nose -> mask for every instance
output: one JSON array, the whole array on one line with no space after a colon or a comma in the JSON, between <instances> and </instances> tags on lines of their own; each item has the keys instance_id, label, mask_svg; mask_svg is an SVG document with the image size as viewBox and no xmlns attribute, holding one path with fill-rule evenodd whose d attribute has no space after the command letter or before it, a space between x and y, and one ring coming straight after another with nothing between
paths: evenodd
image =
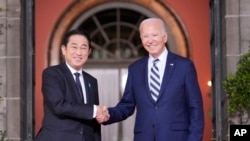
<instances>
[{"instance_id":1,"label":"nose","mask_svg":"<svg viewBox=\"0 0 250 141\"><path fill-rule=\"evenodd\" d=\"M151 38L148 38L147 42L150 43L154 42L153 41L153 38L149 37Z\"/></svg>"},{"instance_id":2,"label":"nose","mask_svg":"<svg viewBox=\"0 0 250 141\"><path fill-rule=\"evenodd\" d=\"M76 50L76 54L80 54L79 55L82 53L81 48L77 48Z\"/></svg>"}]
</instances>

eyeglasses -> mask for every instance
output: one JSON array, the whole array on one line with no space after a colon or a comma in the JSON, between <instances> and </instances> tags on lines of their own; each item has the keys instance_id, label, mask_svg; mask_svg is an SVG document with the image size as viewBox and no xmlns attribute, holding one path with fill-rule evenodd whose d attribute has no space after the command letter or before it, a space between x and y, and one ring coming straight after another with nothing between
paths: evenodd
<instances>
[{"instance_id":1,"label":"eyeglasses","mask_svg":"<svg viewBox=\"0 0 250 141\"><path fill-rule=\"evenodd\" d=\"M78 51L79 49L80 51L81 52L88 52L89 50L89 48L87 47L82 47L70 46L69 48L74 52Z\"/></svg>"}]
</instances>

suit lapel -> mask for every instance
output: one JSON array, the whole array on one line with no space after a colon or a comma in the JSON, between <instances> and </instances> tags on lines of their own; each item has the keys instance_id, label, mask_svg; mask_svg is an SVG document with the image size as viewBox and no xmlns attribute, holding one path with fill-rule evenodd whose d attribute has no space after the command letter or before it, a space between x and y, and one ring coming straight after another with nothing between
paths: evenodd
<instances>
[{"instance_id":1,"label":"suit lapel","mask_svg":"<svg viewBox=\"0 0 250 141\"><path fill-rule=\"evenodd\" d=\"M66 76L66 81L67 81L66 83L72 91L71 95L73 96L76 101L81 102L81 98L79 94L78 93L76 85L75 86L75 81L71 72L67 66L66 63L64 63L60 66L62 66L62 69L64 73L65 78Z\"/></svg>"},{"instance_id":2,"label":"suit lapel","mask_svg":"<svg viewBox=\"0 0 250 141\"><path fill-rule=\"evenodd\" d=\"M148 72L149 74L148 69L148 61L149 57L145 57L142 63L142 67L140 67L141 71L138 72L145 72L141 74L144 80L143 79L144 85L142 86L145 86L144 90L147 91L145 92L147 96L152 103L156 103L155 102L152 97L151 95L148 79L149 79L148 76Z\"/></svg>"},{"instance_id":3,"label":"suit lapel","mask_svg":"<svg viewBox=\"0 0 250 141\"><path fill-rule=\"evenodd\" d=\"M157 99L161 99L160 98L164 92L168 84L169 80L170 80L176 64L175 65L174 58L175 58L173 54L170 52L168 52L167 60L166 64L163 78L161 86L159 98Z\"/></svg>"},{"instance_id":4,"label":"suit lapel","mask_svg":"<svg viewBox=\"0 0 250 141\"><path fill-rule=\"evenodd\" d=\"M87 102L88 103L93 100L90 99L92 99L91 94L88 93L90 93L89 88L91 88L91 84L88 77L87 76L84 71L82 72L85 86L85 91L86 95L85 93Z\"/></svg>"}]
</instances>

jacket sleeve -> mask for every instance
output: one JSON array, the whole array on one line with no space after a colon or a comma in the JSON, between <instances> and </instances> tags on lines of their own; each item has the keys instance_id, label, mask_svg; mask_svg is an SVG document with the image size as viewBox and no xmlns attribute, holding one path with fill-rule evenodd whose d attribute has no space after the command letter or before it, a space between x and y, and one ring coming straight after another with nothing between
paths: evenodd
<instances>
[{"instance_id":1,"label":"jacket sleeve","mask_svg":"<svg viewBox=\"0 0 250 141\"><path fill-rule=\"evenodd\" d=\"M134 113L135 107L135 102L134 95L132 89L133 89L132 86L133 86L132 81L131 73L128 73L128 76L124 93L121 99L115 107L112 107L108 108L110 116L110 118L106 123L105 121L104 125L113 123L121 121L126 119ZM129 70L130 72L130 69Z\"/></svg>"},{"instance_id":2,"label":"jacket sleeve","mask_svg":"<svg viewBox=\"0 0 250 141\"><path fill-rule=\"evenodd\" d=\"M190 63L187 68L185 82L188 105L190 114L189 113L190 119L190 123L189 130L188 141L202 141L204 128L204 117L203 104L201 91L198 83L196 71L193 63Z\"/></svg>"}]
</instances>

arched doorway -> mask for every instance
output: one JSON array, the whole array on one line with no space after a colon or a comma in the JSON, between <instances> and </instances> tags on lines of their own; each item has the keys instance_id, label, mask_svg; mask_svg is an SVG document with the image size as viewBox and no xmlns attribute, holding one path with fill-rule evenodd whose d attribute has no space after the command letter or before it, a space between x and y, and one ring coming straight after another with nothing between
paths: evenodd
<instances>
[{"instance_id":1,"label":"arched doorway","mask_svg":"<svg viewBox=\"0 0 250 141\"><path fill-rule=\"evenodd\" d=\"M138 29L139 23L144 19L148 17L160 17L161 15L156 11L152 11L140 5L134 3L112 2L96 5L92 9L86 7L82 8L76 8L86 3L84 2L80 2L70 8L61 21L58 21L58 25L53 34L50 45L48 65L58 64L62 59L60 53L60 44L62 34L68 30L76 28L81 28L88 31L90 33L92 40L92 45L94 49L87 63L84 67L84 69L94 76L98 78L99 88L100 103L109 106L114 106L119 100L123 92L123 88L126 81L127 70L127 66L134 61L142 56L147 55L141 44ZM171 11L164 6L164 10L169 13L169 17L165 20L167 29L169 34L168 41L166 45L169 49L183 56L188 57L189 55L188 44L184 33L183 27L179 26L181 24L176 19L174 15L171 15ZM104 141L133 140L133 133L132 131L134 123L134 115L124 122L118 123L108 126L102 126L102 137ZM76 18L72 18L73 14L75 14ZM177 43L176 38L180 39ZM77 11L72 9L80 9ZM65 21L69 21L67 25ZM82 10L84 9L88 9L90 10Z\"/></svg>"}]
</instances>

